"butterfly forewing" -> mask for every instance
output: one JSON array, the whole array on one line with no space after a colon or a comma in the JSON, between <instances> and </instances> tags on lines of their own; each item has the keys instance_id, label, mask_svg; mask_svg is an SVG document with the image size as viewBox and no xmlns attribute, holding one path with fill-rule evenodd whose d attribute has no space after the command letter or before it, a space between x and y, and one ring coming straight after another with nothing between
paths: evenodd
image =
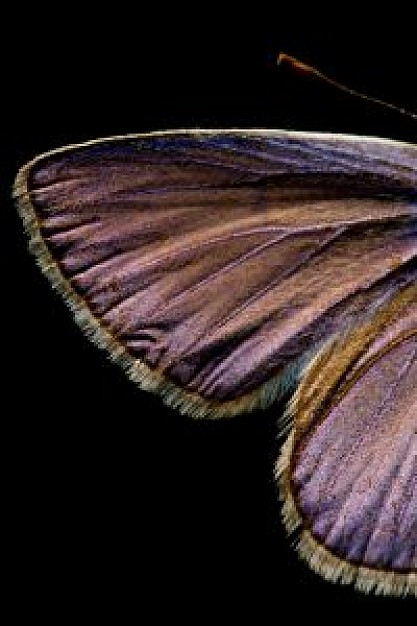
<instances>
[{"instance_id":1,"label":"butterfly forewing","mask_svg":"<svg viewBox=\"0 0 417 626\"><path fill-rule=\"evenodd\" d=\"M58 151L35 161L22 175L17 191L33 237L43 242L46 250L37 250L46 267L56 263L62 277L53 280L62 284L70 302L75 292L78 306L93 319L116 343L133 375L142 368L137 378L164 381L210 403L230 405L284 372L289 362L314 349L318 343L363 312L381 296L381 282L388 281L391 289L415 277L409 265L416 255L415 149L407 145L354 138L279 132L183 132L105 140Z\"/></svg>"}]
</instances>

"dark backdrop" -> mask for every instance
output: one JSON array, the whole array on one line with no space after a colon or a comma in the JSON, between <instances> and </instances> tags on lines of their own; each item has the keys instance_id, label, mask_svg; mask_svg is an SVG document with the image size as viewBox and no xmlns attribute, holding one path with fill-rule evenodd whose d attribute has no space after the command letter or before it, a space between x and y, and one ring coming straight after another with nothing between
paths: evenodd
<instances>
[{"instance_id":1,"label":"dark backdrop","mask_svg":"<svg viewBox=\"0 0 417 626\"><path fill-rule=\"evenodd\" d=\"M3 341L9 355L5 378L11 401L3 406L7 426L7 480L11 493L13 566L10 577L19 592L18 610L26 605L35 614L59 616L73 610L89 617L115 611L113 619L122 624L129 609L134 619L146 621L146 610L156 622L162 609L173 619L188 614L198 623L212 610L220 621L254 609L256 622L284 619L289 610L292 618L301 619L306 609L319 619L333 602L337 610L403 608L398 600L369 597L322 580L297 559L281 525L272 471L281 441L276 438L276 422L283 407L244 418L215 423L196 422L162 406L160 400L138 390L84 338L27 253L25 238L7 195L18 167L40 152L59 146L102 136L180 127L273 127L371 134L415 141L415 123L346 96L275 65L276 53L282 50L319 67L342 82L407 108L416 108L415 77L416 49L407 30L408 17L379 13L374 25L363 25L361 14L352 15L342 6L327 16L329 23L295 13L240 8L231 21L220 10L195 6L182 13L156 6L151 15L117 8L106 14L104 5L97 13L69 12L61 7L56 15L27 14L6 57L2 147L7 151L2 165L7 223L4 280L8 279L7 322L3 327Z\"/></svg>"}]
</instances>

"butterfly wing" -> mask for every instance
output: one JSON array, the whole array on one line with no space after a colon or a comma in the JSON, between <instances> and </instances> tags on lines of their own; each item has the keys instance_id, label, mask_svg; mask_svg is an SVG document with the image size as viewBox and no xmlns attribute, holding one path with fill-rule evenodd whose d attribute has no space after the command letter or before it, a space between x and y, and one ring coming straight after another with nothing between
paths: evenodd
<instances>
[{"instance_id":1,"label":"butterfly wing","mask_svg":"<svg viewBox=\"0 0 417 626\"><path fill-rule=\"evenodd\" d=\"M354 582L359 589L389 594L417 594L417 291L415 287L388 305L372 322L376 332L368 326L357 327L346 337L339 339L322 353L310 367L297 393L294 430L286 443L277 468L284 505L284 519L289 531L299 530L298 550L315 570L331 580Z\"/></svg>"},{"instance_id":2,"label":"butterfly wing","mask_svg":"<svg viewBox=\"0 0 417 626\"><path fill-rule=\"evenodd\" d=\"M192 415L217 416L235 414L268 404L284 390L302 380L289 410L295 422L278 466L287 529L300 528L300 551L322 575L386 593L416 593L416 419L417 147L374 139L274 131L183 131L96 141L55 151L34 160L20 171L14 189L33 252L46 275L65 299L82 329L143 387L159 392L169 403Z\"/></svg>"},{"instance_id":3,"label":"butterfly wing","mask_svg":"<svg viewBox=\"0 0 417 626\"><path fill-rule=\"evenodd\" d=\"M193 415L228 415L268 404L287 387L294 385L303 366L330 335L350 325L416 278L416 150L414 146L377 140L275 131L200 131L164 133L102 140L51 152L37 159L21 170L14 191L31 240L31 247L46 274L71 307L81 328L143 387L161 393L167 402Z\"/></svg>"}]
</instances>

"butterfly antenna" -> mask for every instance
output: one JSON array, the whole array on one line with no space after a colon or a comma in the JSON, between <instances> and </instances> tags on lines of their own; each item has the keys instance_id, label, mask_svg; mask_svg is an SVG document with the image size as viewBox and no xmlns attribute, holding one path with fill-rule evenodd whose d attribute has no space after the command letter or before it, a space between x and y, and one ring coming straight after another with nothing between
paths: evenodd
<instances>
[{"instance_id":1,"label":"butterfly antenna","mask_svg":"<svg viewBox=\"0 0 417 626\"><path fill-rule=\"evenodd\" d=\"M313 76L348 94L374 103L416 120L417 118L417 114L411 112L405 109L382 100L359 92L327 76L315 68L302 62L295 58L284 53L280 53L277 60L278 65L284 64L299 72Z\"/></svg>"}]
</instances>

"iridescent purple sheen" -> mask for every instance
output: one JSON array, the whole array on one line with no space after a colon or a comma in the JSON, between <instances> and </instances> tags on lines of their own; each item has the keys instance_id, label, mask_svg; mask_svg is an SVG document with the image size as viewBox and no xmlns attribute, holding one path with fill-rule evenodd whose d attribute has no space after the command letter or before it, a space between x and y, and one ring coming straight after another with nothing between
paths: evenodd
<instances>
[{"instance_id":1,"label":"iridescent purple sheen","mask_svg":"<svg viewBox=\"0 0 417 626\"><path fill-rule=\"evenodd\" d=\"M312 349L329 336L363 318L387 296L417 278L416 150L404 144L322 136L249 132L181 134L104 141L55 154L39 161L30 173L29 188L45 241L76 292L83 297L91 311L129 351L182 387L214 401L233 400L279 374L286 364Z\"/></svg>"},{"instance_id":2,"label":"iridescent purple sheen","mask_svg":"<svg viewBox=\"0 0 417 626\"><path fill-rule=\"evenodd\" d=\"M197 399L205 407L227 406L253 408L244 398L259 398L261 385L278 379L288 365L296 363L293 388L301 374L301 366L336 336L348 338L355 328L368 328L388 303L396 302L417 283L417 147L378 139L275 131L183 131L103 140L50 153L34 161L17 179L17 195L35 254L46 274L69 302L81 327L141 382L150 378L160 394L169 389L174 406L185 389L183 408ZM417 339L417 309L412 303L403 318L394 317L357 363L350 363L350 386L339 396L329 397L330 413L299 442L292 465L294 493L303 530L310 529L319 544L345 561L383 570L404 572L417 568Z\"/></svg>"},{"instance_id":3,"label":"iridescent purple sheen","mask_svg":"<svg viewBox=\"0 0 417 626\"><path fill-rule=\"evenodd\" d=\"M411 570L417 567L417 335L412 335L376 356L367 369L325 419L301 445L297 458L294 481L298 505L303 518L318 541L339 557L370 567L394 570Z\"/></svg>"}]
</instances>

